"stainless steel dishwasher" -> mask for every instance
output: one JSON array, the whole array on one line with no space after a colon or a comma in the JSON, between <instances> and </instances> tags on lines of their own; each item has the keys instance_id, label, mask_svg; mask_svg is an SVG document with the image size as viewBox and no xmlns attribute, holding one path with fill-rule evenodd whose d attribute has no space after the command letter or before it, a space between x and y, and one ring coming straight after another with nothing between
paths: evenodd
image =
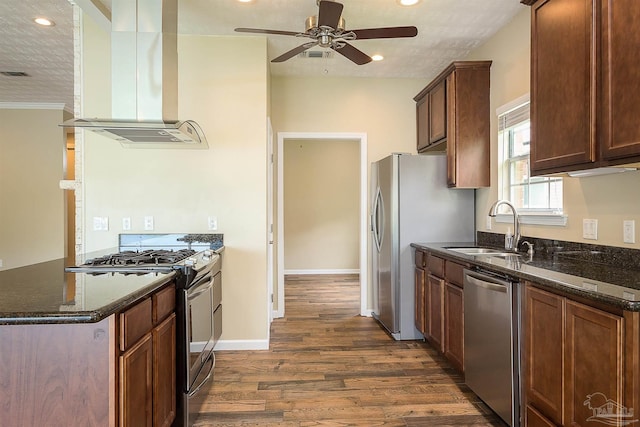
<instances>
[{"instance_id":1,"label":"stainless steel dishwasher","mask_svg":"<svg viewBox=\"0 0 640 427\"><path fill-rule=\"evenodd\" d=\"M491 272L479 270L464 270L464 356L465 382L493 411L512 427L520 426L520 399L519 368L520 294L518 283L505 276Z\"/></svg>"}]
</instances>

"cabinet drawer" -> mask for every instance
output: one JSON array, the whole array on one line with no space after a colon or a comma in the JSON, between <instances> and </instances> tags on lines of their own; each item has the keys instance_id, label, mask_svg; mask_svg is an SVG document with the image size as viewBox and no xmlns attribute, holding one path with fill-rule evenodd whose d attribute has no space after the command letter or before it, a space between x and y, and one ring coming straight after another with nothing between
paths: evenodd
<instances>
[{"instance_id":1,"label":"cabinet drawer","mask_svg":"<svg viewBox=\"0 0 640 427\"><path fill-rule=\"evenodd\" d=\"M120 350L125 351L129 348L152 329L152 302L150 298L147 298L131 308L120 314Z\"/></svg>"},{"instance_id":2,"label":"cabinet drawer","mask_svg":"<svg viewBox=\"0 0 640 427\"><path fill-rule=\"evenodd\" d=\"M424 269L426 265L428 254L420 250L416 250L415 253L415 267L420 268Z\"/></svg>"},{"instance_id":3,"label":"cabinet drawer","mask_svg":"<svg viewBox=\"0 0 640 427\"><path fill-rule=\"evenodd\" d=\"M439 277L444 279L444 266L445 260L433 255L429 255L427 262L427 268L431 274Z\"/></svg>"},{"instance_id":4,"label":"cabinet drawer","mask_svg":"<svg viewBox=\"0 0 640 427\"><path fill-rule=\"evenodd\" d=\"M175 287L171 284L170 286L156 293L152 296L153 306L153 324L155 325L159 323L175 310Z\"/></svg>"},{"instance_id":5,"label":"cabinet drawer","mask_svg":"<svg viewBox=\"0 0 640 427\"><path fill-rule=\"evenodd\" d=\"M445 277L448 282L456 285L463 288L464 270L465 266L448 260L445 263Z\"/></svg>"}]
</instances>

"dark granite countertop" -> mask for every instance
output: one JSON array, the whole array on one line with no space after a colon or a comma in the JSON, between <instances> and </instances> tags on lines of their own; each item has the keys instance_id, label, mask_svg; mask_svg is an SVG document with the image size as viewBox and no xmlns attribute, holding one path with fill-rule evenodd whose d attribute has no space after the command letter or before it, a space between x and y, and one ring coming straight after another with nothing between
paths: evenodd
<instances>
[{"instance_id":1,"label":"dark granite countertop","mask_svg":"<svg viewBox=\"0 0 640 427\"><path fill-rule=\"evenodd\" d=\"M532 258L521 252L521 256L500 257L483 255L468 255L448 249L454 247L469 247L480 246L473 242L441 242L437 243L412 243L412 247L429 251L447 258L502 273L520 280L528 280L565 293L576 295L631 311L640 311L640 270L604 264L592 261L598 253L590 254L583 252L570 251L550 253L536 253Z\"/></svg>"},{"instance_id":2,"label":"dark granite countertop","mask_svg":"<svg viewBox=\"0 0 640 427\"><path fill-rule=\"evenodd\" d=\"M65 266L73 265L73 261L60 259L8 270L0 271L0 324L78 323L99 321L132 305L155 291L172 279L177 273L151 273L140 275L107 274L93 275L82 273L69 273L64 270Z\"/></svg>"}]
</instances>

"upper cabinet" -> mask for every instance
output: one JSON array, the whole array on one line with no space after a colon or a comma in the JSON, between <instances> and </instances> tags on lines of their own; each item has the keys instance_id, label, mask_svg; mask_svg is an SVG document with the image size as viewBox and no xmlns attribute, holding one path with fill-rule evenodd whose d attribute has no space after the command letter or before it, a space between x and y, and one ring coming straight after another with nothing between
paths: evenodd
<instances>
[{"instance_id":1,"label":"upper cabinet","mask_svg":"<svg viewBox=\"0 0 640 427\"><path fill-rule=\"evenodd\" d=\"M416 96L417 142L417 152L446 151L448 160L447 180L449 187L466 188L490 187L490 71L491 61L459 61L453 63L448 67Z\"/></svg>"},{"instance_id":2,"label":"upper cabinet","mask_svg":"<svg viewBox=\"0 0 640 427\"><path fill-rule=\"evenodd\" d=\"M640 18L640 2L632 0L539 0L532 5L531 31L531 169L532 175L537 175L624 164L640 161L640 128L637 124L640 107L634 98L640 79L640 33L627 30Z\"/></svg>"}]
</instances>

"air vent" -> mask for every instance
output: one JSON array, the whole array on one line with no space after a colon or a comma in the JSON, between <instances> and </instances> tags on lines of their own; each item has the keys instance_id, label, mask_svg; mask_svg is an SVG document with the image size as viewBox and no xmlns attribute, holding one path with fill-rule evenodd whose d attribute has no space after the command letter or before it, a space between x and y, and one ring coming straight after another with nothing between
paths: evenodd
<instances>
[{"instance_id":1,"label":"air vent","mask_svg":"<svg viewBox=\"0 0 640 427\"><path fill-rule=\"evenodd\" d=\"M11 77L29 77L29 75L25 72L5 71L1 71L0 74Z\"/></svg>"},{"instance_id":2,"label":"air vent","mask_svg":"<svg viewBox=\"0 0 640 427\"><path fill-rule=\"evenodd\" d=\"M298 55L301 58L332 58L333 56L333 52L331 51L310 51L308 50L303 52Z\"/></svg>"}]
</instances>

